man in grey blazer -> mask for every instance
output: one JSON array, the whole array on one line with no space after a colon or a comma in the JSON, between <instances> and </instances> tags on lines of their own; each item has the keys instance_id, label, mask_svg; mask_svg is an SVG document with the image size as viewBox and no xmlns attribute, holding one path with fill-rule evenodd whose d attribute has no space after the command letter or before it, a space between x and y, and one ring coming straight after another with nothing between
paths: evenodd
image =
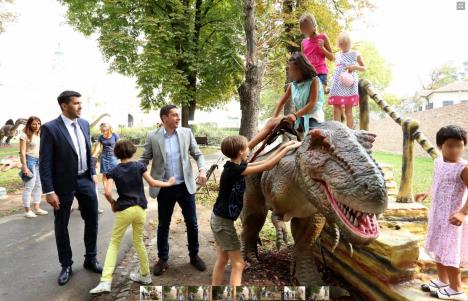
<instances>
[{"instance_id":1,"label":"man in grey blazer","mask_svg":"<svg viewBox=\"0 0 468 301\"><path fill-rule=\"evenodd\" d=\"M152 159L151 176L158 180L166 180L173 176L176 180L176 185L166 188L150 188L150 196L158 200L158 218L157 243L159 260L155 265L153 271L154 275L159 276L168 268L169 250L168 238L170 225L174 207L177 202L181 208L186 224L189 255L191 264L201 271L206 269L205 263L198 255L199 248L198 235L198 230L195 201L196 183L190 160L189 153L196 161L199 170L198 183L203 186L206 182L206 177L204 157L200 150L190 129L179 127L180 119L178 108L174 105L167 105L160 109L160 117L164 126L148 134L140 160L147 166Z\"/></svg>"}]
</instances>

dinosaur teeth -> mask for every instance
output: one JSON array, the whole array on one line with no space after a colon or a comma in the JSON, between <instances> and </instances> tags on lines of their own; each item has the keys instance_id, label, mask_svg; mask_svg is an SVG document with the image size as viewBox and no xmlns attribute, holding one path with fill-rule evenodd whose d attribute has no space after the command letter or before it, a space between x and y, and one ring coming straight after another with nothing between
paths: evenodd
<instances>
[{"instance_id":1,"label":"dinosaur teeth","mask_svg":"<svg viewBox=\"0 0 468 301\"><path fill-rule=\"evenodd\" d=\"M356 218L353 223L354 226L357 227L359 226L359 223L357 218Z\"/></svg>"}]
</instances>

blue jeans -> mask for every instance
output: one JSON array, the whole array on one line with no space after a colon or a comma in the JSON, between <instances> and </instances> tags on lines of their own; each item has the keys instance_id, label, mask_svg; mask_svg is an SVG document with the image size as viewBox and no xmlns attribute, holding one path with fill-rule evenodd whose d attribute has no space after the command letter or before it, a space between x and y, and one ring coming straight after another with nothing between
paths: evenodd
<instances>
[{"instance_id":1,"label":"blue jeans","mask_svg":"<svg viewBox=\"0 0 468 301\"><path fill-rule=\"evenodd\" d=\"M188 248L190 257L198 255L199 248L198 233L198 228L196 212L195 195L188 192L185 183L181 183L173 186L161 189L157 197L158 205L158 223L157 236L158 258L164 261L167 261L169 257L169 245L168 241L169 229L174 208L176 201L181 207L187 229L187 234Z\"/></svg>"}]
</instances>

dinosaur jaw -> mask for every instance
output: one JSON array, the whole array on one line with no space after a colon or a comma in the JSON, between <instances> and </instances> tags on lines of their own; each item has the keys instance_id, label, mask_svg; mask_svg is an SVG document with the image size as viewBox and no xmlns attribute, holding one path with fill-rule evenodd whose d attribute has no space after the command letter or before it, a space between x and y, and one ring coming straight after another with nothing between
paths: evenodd
<instances>
[{"instance_id":1,"label":"dinosaur jaw","mask_svg":"<svg viewBox=\"0 0 468 301\"><path fill-rule=\"evenodd\" d=\"M349 207L341 203L334 197L326 183L321 182L325 192L328 200L332 206L338 216L344 225L354 234L362 238L371 239L376 239L379 235L380 231L379 226L376 215L373 213L367 213L356 210Z\"/></svg>"}]
</instances>

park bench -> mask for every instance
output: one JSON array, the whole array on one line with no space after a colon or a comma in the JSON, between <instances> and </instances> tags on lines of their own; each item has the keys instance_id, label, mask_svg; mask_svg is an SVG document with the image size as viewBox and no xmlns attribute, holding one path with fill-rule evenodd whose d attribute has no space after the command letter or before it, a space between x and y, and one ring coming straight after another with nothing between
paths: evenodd
<instances>
[{"instance_id":1,"label":"park bench","mask_svg":"<svg viewBox=\"0 0 468 301\"><path fill-rule=\"evenodd\" d=\"M208 137L206 136L196 136L195 139L198 145L203 145L208 146Z\"/></svg>"}]
</instances>

